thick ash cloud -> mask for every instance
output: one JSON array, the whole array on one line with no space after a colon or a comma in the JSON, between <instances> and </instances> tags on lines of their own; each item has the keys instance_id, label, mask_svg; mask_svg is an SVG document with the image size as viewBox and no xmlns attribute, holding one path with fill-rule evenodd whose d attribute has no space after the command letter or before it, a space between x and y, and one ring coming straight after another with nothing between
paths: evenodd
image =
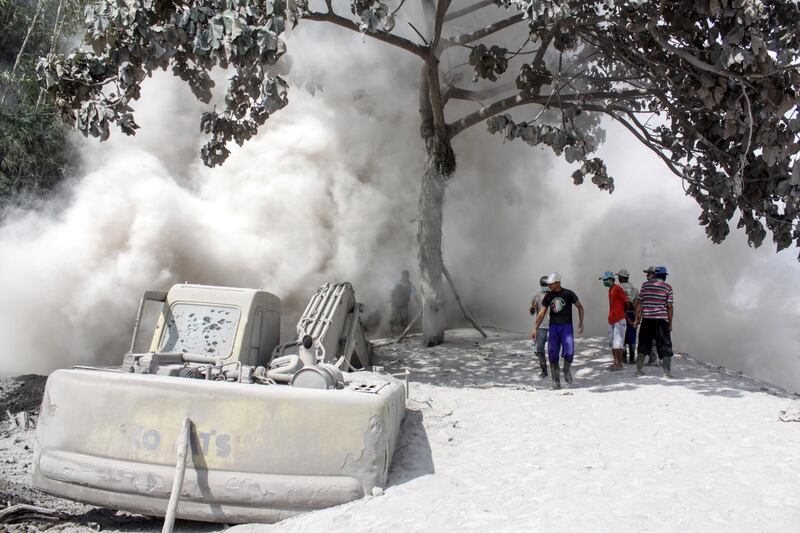
<instances>
[{"instance_id":1,"label":"thick ash cloud","mask_svg":"<svg viewBox=\"0 0 800 533\"><path fill-rule=\"evenodd\" d=\"M181 84L165 73L148 82L137 110L142 129L134 139L115 135L109 143L85 142L86 172L66 186L63 196L35 211L9 213L0 229L0 337L4 342L0 365L4 372L42 372L73 364L117 363L126 349L139 296L146 289L164 289L179 281L265 288L284 298L286 334L311 292L324 281L350 280L371 314L385 309L389 288L403 268L416 269L416 209L423 154L418 134L417 93L418 64L404 54L336 28L301 25L288 42L292 61L290 105L270 119L257 138L236 150L223 167L209 170L199 163L199 115L202 109ZM544 150L490 136L480 124L455 140L459 168L446 193L444 258L468 306L481 322L523 331L531 327L526 305L541 275L556 269L587 304L587 334L603 335L607 310L606 294L597 277L605 269L629 268L638 284L643 265L668 265L676 294L675 347L707 360L736 368L796 390L800 388L797 321L800 316L800 271L790 252L775 256L771 249L750 250L738 233L721 246L711 245L695 222L699 211L664 167L621 131L613 128L602 151L617 182L617 191L611 196L588 185L575 188L569 176L572 168ZM460 325L459 312L451 311L453 325Z\"/></svg>"}]
</instances>

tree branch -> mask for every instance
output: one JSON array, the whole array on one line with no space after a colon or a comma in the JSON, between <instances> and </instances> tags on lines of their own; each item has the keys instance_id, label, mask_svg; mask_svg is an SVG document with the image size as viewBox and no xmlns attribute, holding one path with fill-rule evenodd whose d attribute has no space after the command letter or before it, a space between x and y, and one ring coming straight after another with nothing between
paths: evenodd
<instances>
[{"instance_id":1,"label":"tree branch","mask_svg":"<svg viewBox=\"0 0 800 533\"><path fill-rule=\"evenodd\" d=\"M603 112L618 122L631 132L642 144L658 156L674 174L683 180L685 179L691 182L693 180L689 180L684 175L666 155L659 149L647 138L650 136L640 132L633 126L616 113L610 110L603 110Z\"/></svg>"},{"instance_id":2,"label":"tree branch","mask_svg":"<svg viewBox=\"0 0 800 533\"><path fill-rule=\"evenodd\" d=\"M554 34L555 28L554 26L543 38L541 44L536 53L536 55L531 63L532 66L538 66L543 60L545 54L549 46L552 41Z\"/></svg>"},{"instance_id":3,"label":"tree branch","mask_svg":"<svg viewBox=\"0 0 800 533\"><path fill-rule=\"evenodd\" d=\"M409 40L382 30L372 32L361 32L358 23L349 19L340 16L332 12L323 13L319 12L310 12L303 15L304 19L317 21L328 22L343 27L405 50L423 59L427 59L428 55L428 48L419 45Z\"/></svg>"},{"instance_id":4,"label":"tree branch","mask_svg":"<svg viewBox=\"0 0 800 533\"><path fill-rule=\"evenodd\" d=\"M4 105L8 94L8 92L15 81L16 72L24 55L30 37L37 24L43 5L42 0L38 0L37 7L33 18L28 28L18 53L10 73L8 83L4 90L2 97L0 100L0 105Z\"/></svg>"},{"instance_id":5,"label":"tree branch","mask_svg":"<svg viewBox=\"0 0 800 533\"><path fill-rule=\"evenodd\" d=\"M401 0L400 4L398 6L391 14L393 16L397 14L403 6L406 0ZM326 2L329 6L329 10L331 10L330 4L332 3L332 0L326 0Z\"/></svg>"},{"instance_id":6,"label":"tree branch","mask_svg":"<svg viewBox=\"0 0 800 533\"><path fill-rule=\"evenodd\" d=\"M766 78L781 72L780 70L775 71L764 74L739 74L722 69L714 65L705 62L695 56L686 50L669 44L665 36L658 30L655 18L647 23L647 30L657 43L665 50L674 54L699 69L716 74L720 76L737 79L760 78Z\"/></svg>"},{"instance_id":7,"label":"tree branch","mask_svg":"<svg viewBox=\"0 0 800 533\"><path fill-rule=\"evenodd\" d=\"M459 10L454 11L445 15L444 22L448 22L461 17L490 5L492 5L496 2L493 0L482 0L471 6L466 7Z\"/></svg>"},{"instance_id":8,"label":"tree branch","mask_svg":"<svg viewBox=\"0 0 800 533\"><path fill-rule=\"evenodd\" d=\"M444 92L443 99L443 104L445 104L451 99L471 101L479 101L486 98L490 98L498 96L510 90L514 89L514 86L510 84L494 85L486 89L480 90L470 90L458 87L451 86Z\"/></svg>"},{"instance_id":9,"label":"tree branch","mask_svg":"<svg viewBox=\"0 0 800 533\"><path fill-rule=\"evenodd\" d=\"M440 41L443 24L445 15L450 3L450 0L437 0L435 16L434 31L430 46L431 50L436 50Z\"/></svg>"},{"instance_id":10,"label":"tree branch","mask_svg":"<svg viewBox=\"0 0 800 533\"><path fill-rule=\"evenodd\" d=\"M436 133L442 136L446 135L446 123L444 115L444 106L440 84L439 59L436 54L437 47L440 41L445 14L450 4L450 0L436 0L436 8L433 35L430 45L428 49L429 53L426 59L427 67L429 97L434 121L434 129Z\"/></svg>"},{"instance_id":11,"label":"tree branch","mask_svg":"<svg viewBox=\"0 0 800 533\"><path fill-rule=\"evenodd\" d=\"M551 102L552 94L542 95L528 95L519 94L499 100L472 113L449 125L449 130L452 137L485 119L516 107L531 104L547 104L556 107L563 107L560 103L555 105ZM575 102L613 99L617 100L632 99L653 95L652 91L633 89L619 92L600 91L587 93L572 93L564 95L559 95L560 102Z\"/></svg>"},{"instance_id":12,"label":"tree branch","mask_svg":"<svg viewBox=\"0 0 800 533\"><path fill-rule=\"evenodd\" d=\"M630 109L614 105L602 106L589 104L580 106L585 110L599 112L607 115L622 125L627 129L647 148L657 155L676 176L687 182L705 190L705 186L701 183L686 177L673 161L666 156L642 125L634 116L635 111ZM618 114L623 113L629 117L635 122L637 126L632 125Z\"/></svg>"},{"instance_id":13,"label":"tree branch","mask_svg":"<svg viewBox=\"0 0 800 533\"><path fill-rule=\"evenodd\" d=\"M467 33L445 39L441 43L443 49L458 45L463 45L480 39L509 27L523 20L524 13L520 13L513 16L494 23L490 25L470 33Z\"/></svg>"},{"instance_id":14,"label":"tree branch","mask_svg":"<svg viewBox=\"0 0 800 533\"><path fill-rule=\"evenodd\" d=\"M407 22L412 29L420 38L425 45L428 46L429 44L428 42L418 29L409 21L407 21Z\"/></svg>"}]
</instances>

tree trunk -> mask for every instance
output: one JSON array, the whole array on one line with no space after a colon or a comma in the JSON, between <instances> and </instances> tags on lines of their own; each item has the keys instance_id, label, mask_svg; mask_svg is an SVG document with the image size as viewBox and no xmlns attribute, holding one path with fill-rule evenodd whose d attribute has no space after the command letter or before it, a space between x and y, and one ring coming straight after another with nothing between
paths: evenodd
<instances>
[{"instance_id":1,"label":"tree trunk","mask_svg":"<svg viewBox=\"0 0 800 533\"><path fill-rule=\"evenodd\" d=\"M60 34L66 17L62 18L62 13L64 0L59 0L57 11L55 17L53 31L48 57L49 59L55 52L56 46L60 37ZM41 88L37 99L36 106L37 110L41 106L46 92L44 88Z\"/></svg>"},{"instance_id":2,"label":"tree trunk","mask_svg":"<svg viewBox=\"0 0 800 533\"><path fill-rule=\"evenodd\" d=\"M440 166L435 163L436 156L432 139L426 143L426 153L425 166L421 182L418 221L418 254L423 312L422 329L424 346L434 346L443 343L445 326L444 313L444 297L442 243L442 229L446 176L439 171Z\"/></svg>"},{"instance_id":3,"label":"tree trunk","mask_svg":"<svg viewBox=\"0 0 800 533\"><path fill-rule=\"evenodd\" d=\"M434 87L438 95L438 60L426 62L421 71L419 94L419 110L421 118L420 133L425 145L425 163L421 181L419 205L417 242L423 315L422 322L423 344L427 346L435 346L444 342L445 319L442 244L442 232L443 212L446 180L455 173L455 158L445 126L437 127L437 116L442 117L443 111L440 97L432 98L431 79L435 80ZM439 109L434 109L434 101Z\"/></svg>"},{"instance_id":4,"label":"tree trunk","mask_svg":"<svg viewBox=\"0 0 800 533\"><path fill-rule=\"evenodd\" d=\"M14 84L16 74L26 49L28 41L32 32L35 28L42 10L43 5L42 0L38 0L37 7L33 18L27 30L26 34L16 58L9 76L9 79L3 93L2 98L0 98L0 105L4 105L11 85Z\"/></svg>"}]
</instances>

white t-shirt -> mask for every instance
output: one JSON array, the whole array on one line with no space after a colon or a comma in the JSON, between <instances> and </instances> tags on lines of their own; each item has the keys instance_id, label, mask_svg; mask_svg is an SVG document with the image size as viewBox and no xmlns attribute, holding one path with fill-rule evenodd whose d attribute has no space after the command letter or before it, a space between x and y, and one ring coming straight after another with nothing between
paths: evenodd
<instances>
[{"instance_id":1,"label":"white t-shirt","mask_svg":"<svg viewBox=\"0 0 800 533\"><path fill-rule=\"evenodd\" d=\"M531 306L534 310L534 319L541 309L542 305L542 300L547 293L540 291L534 295L531 302ZM549 310L547 310L545 314L542 322L538 328L549 328Z\"/></svg>"},{"instance_id":2,"label":"white t-shirt","mask_svg":"<svg viewBox=\"0 0 800 533\"><path fill-rule=\"evenodd\" d=\"M634 285L629 282L621 282L619 285L622 287L628 298L632 303L638 298L639 292L638 288Z\"/></svg>"}]
</instances>

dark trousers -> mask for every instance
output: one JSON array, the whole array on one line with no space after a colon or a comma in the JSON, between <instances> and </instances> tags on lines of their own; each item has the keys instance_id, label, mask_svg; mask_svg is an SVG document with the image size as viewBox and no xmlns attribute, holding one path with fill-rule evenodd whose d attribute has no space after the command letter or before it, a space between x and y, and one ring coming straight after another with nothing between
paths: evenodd
<instances>
[{"instance_id":1,"label":"dark trousers","mask_svg":"<svg viewBox=\"0 0 800 533\"><path fill-rule=\"evenodd\" d=\"M390 321L390 329L392 335L396 331L403 332L408 325L409 320L408 305L404 306L393 306L392 309Z\"/></svg>"},{"instance_id":2,"label":"dark trousers","mask_svg":"<svg viewBox=\"0 0 800 533\"><path fill-rule=\"evenodd\" d=\"M653 319L643 318L639 329L638 346L638 353L649 355L654 340L659 358L669 357L673 356L671 337L668 321L661 319Z\"/></svg>"}]
</instances>

